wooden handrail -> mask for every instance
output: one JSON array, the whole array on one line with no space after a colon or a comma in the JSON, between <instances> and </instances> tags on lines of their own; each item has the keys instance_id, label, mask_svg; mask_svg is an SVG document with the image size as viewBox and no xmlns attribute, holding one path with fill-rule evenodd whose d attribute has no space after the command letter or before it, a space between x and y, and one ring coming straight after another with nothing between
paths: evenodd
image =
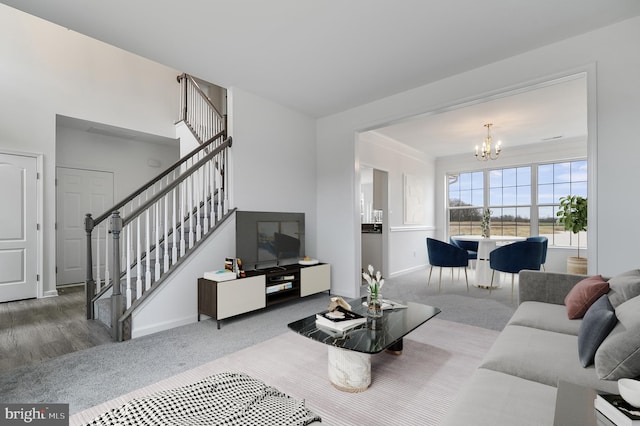
<instances>
[{"instance_id":1,"label":"wooden handrail","mask_svg":"<svg viewBox=\"0 0 640 426\"><path fill-rule=\"evenodd\" d=\"M194 86L197 92L201 95L204 100L217 114L219 116L222 118L223 116L209 98L199 86L193 77L188 74L184 73L176 78L180 84L181 79L186 79L190 81Z\"/></svg>"},{"instance_id":2,"label":"wooden handrail","mask_svg":"<svg viewBox=\"0 0 640 426\"><path fill-rule=\"evenodd\" d=\"M204 143L176 162L162 173L146 183L123 200L112 207L104 213L93 220L93 225L94 227L102 222L109 217L110 217L113 211L120 210L125 205L131 201L150 187L164 178L186 162L192 159L192 157L201 151L206 149L218 139L226 135L226 131L223 130Z\"/></svg>"},{"instance_id":3,"label":"wooden handrail","mask_svg":"<svg viewBox=\"0 0 640 426\"><path fill-rule=\"evenodd\" d=\"M154 204L190 176L187 174L183 174L164 188L158 193L149 199L143 204L129 214L127 216L123 221L123 225L126 225L135 219L139 215L146 211L150 206ZM232 138L228 137L224 142L196 163L191 166L192 170L196 170L206 163L213 157L232 145Z\"/></svg>"}]
</instances>

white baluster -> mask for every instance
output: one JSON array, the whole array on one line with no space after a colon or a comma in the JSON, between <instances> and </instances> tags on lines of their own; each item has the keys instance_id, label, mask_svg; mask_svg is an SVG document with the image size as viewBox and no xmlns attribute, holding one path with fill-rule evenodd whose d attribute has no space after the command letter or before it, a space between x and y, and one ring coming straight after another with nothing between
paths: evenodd
<instances>
[{"instance_id":1,"label":"white baluster","mask_svg":"<svg viewBox=\"0 0 640 426\"><path fill-rule=\"evenodd\" d=\"M181 235L180 248L180 257L184 256L185 252L185 207L184 207L186 195L185 193L186 189L186 179L180 185L181 190L180 205L180 219L181 227L180 231Z\"/></svg>"},{"instance_id":2,"label":"white baluster","mask_svg":"<svg viewBox=\"0 0 640 426\"><path fill-rule=\"evenodd\" d=\"M209 188L210 194L209 192L210 204L210 218L211 226L214 227L217 221L215 210L215 160L213 157L209 162Z\"/></svg>"},{"instance_id":3,"label":"white baluster","mask_svg":"<svg viewBox=\"0 0 640 426\"><path fill-rule=\"evenodd\" d=\"M206 236L209 230L209 209L207 200L209 191L208 190L208 183L209 163L205 163L203 167L202 181L203 181L202 187L203 199L203 217L204 215L203 222L204 220L203 227L203 231Z\"/></svg>"},{"instance_id":4,"label":"white baluster","mask_svg":"<svg viewBox=\"0 0 640 426\"><path fill-rule=\"evenodd\" d=\"M214 225L218 223L219 219L218 210L219 198L219 194L217 184L217 168L216 163L217 155L212 158L211 162L212 166L211 186L212 186L211 190L212 210L212 216L214 216L212 220Z\"/></svg>"},{"instance_id":5,"label":"white baluster","mask_svg":"<svg viewBox=\"0 0 640 426\"><path fill-rule=\"evenodd\" d=\"M100 292L101 286L101 272L100 249L100 225L95 229L96 235L96 282L95 280L96 288L96 293Z\"/></svg>"},{"instance_id":6,"label":"white baluster","mask_svg":"<svg viewBox=\"0 0 640 426\"><path fill-rule=\"evenodd\" d=\"M221 167L223 167L222 160L222 155L221 153L216 156L218 159L218 165L216 178L218 179L217 189L218 195L217 202L218 200L217 209L217 220L221 220L222 216L222 207L224 194L222 185L223 179L221 171Z\"/></svg>"},{"instance_id":7,"label":"white baluster","mask_svg":"<svg viewBox=\"0 0 640 426\"><path fill-rule=\"evenodd\" d=\"M150 233L150 209L146 209L145 214L145 255L146 253L145 260L146 263L145 268L145 291L148 290L151 286L152 275L151 270L151 264L150 241L151 236Z\"/></svg>"},{"instance_id":8,"label":"white baluster","mask_svg":"<svg viewBox=\"0 0 640 426\"><path fill-rule=\"evenodd\" d=\"M155 227L154 225L155 233L155 252L156 256L155 265L155 281L159 281L161 273L160 258L160 241L161 225L159 219L159 214L161 199L155 205ZM165 221L165 236L164 241L165 249L167 244L166 227L166 218ZM166 250L164 250L164 257L167 257ZM166 204L165 206L165 218L166 216Z\"/></svg>"},{"instance_id":9,"label":"white baluster","mask_svg":"<svg viewBox=\"0 0 640 426\"><path fill-rule=\"evenodd\" d=\"M195 196L196 210L196 241L200 240L202 236L201 217L200 213L201 193L201 185L200 181L201 169L199 169L193 172Z\"/></svg>"},{"instance_id":10,"label":"white baluster","mask_svg":"<svg viewBox=\"0 0 640 426\"><path fill-rule=\"evenodd\" d=\"M108 227L106 225L103 227L105 234L105 278L104 280L105 286L109 284L110 280L109 256L110 251L109 250L109 239L110 241Z\"/></svg>"},{"instance_id":11,"label":"white baluster","mask_svg":"<svg viewBox=\"0 0 640 426\"><path fill-rule=\"evenodd\" d=\"M228 170L227 165L228 165L227 160L227 151L222 151L223 159L223 168L224 172L223 179L224 183L223 185L224 201L223 206L224 214L227 214L229 211L229 203L228 194L227 190L229 182L229 177L227 171Z\"/></svg>"},{"instance_id":12,"label":"white baluster","mask_svg":"<svg viewBox=\"0 0 640 426\"><path fill-rule=\"evenodd\" d=\"M164 214L163 218L164 230L164 241L163 245L164 263L164 273L168 272L170 262L169 245L169 220L170 220L168 208L169 200L169 195L168 192L164 198ZM158 276L160 271L159 264L158 266Z\"/></svg>"},{"instance_id":13,"label":"white baluster","mask_svg":"<svg viewBox=\"0 0 640 426\"><path fill-rule=\"evenodd\" d=\"M132 223L127 225L125 242L124 246L126 251L126 272L125 274L126 278L126 306L128 310L132 303L131 275L131 229Z\"/></svg>"},{"instance_id":14,"label":"white baluster","mask_svg":"<svg viewBox=\"0 0 640 426\"><path fill-rule=\"evenodd\" d=\"M172 214L173 218L172 225L173 243L172 248L172 264L175 264L177 260L177 241L178 227L177 229L178 222L176 214L176 194L178 189L177 187L172 190Z\"/></svg>"},{"instance_id":15,"label":"white baluster","mask_svg":"<svg viewBox=\"0 0 640 426\"><path fill-rule=\"evenodd\" d=\"M136 220L137 224L136 234L137 232L136 241L136 257L137 261L136 268L136 298L141 297L142 293L142 258L141 235L141 218L139 215Z\"/></svg>"},{"instance_id":16,"label":"white baluster","mask_svg":"<svg viewBox=\"0 0 640 426\"><path fill-rule=\"evenodd\" d=\"M189 219L189 249L193 248L194 240L194 226L195 221L193 215L193 173L187 179L188 204L187 202L188 212L187 212Z\"/></svg>"}]
</instances>

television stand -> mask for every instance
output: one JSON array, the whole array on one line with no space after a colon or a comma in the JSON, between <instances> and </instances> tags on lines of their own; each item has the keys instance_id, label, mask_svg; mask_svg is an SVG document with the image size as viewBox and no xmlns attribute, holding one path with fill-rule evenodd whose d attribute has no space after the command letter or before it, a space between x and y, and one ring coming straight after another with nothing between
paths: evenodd
<instances>
[{"instance_id":1,"label":"television stand","mask_svg":"<svg viewBox=\"0 0 640 426\"><path fill-rule=\"evenodd\" d=\"M220 282L202 278L198 278L198 322L202 313L216 320L219 330L221 320L274 305L294 300L324 291L330 292L330 264L319 263L315 265L306 266L297 264L285 265L246 272L246 277Z\"/></svg>"}]
</instances>

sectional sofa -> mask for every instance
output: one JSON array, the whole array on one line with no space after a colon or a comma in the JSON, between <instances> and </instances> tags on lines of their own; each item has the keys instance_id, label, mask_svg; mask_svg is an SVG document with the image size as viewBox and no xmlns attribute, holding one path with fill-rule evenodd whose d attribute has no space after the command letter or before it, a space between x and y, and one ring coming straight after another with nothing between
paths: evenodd
<instances>
[{"instance_id":1,"label":"sectional sofa","mask_svg":"<svg viewBox=\"0 0 640 426\"><path fill-rule=\"evenodd\" d=\"M519 306L507 325L485 357L482 363L462 389L443 423L444 426L515 425L553 425L558 380L562 380L593 388L603 392L617 393L617 378L640 376L640 270L633 270L607 280L599 276L594 277L533 271L522 271L519 276Z\"/></svg>"}]
</instances>

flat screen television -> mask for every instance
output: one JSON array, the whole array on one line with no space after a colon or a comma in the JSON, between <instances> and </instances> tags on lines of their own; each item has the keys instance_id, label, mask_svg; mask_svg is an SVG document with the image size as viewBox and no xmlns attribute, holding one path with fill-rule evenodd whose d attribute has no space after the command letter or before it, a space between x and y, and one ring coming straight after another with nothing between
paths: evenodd
<instances>
[{"instance_id":1,"label":"flat screen television","mask_svg":"<svg viewBox=\"0 0 640 426\"><path fill-rule=\"evenodd\" d=\"M295 263L305 255L305 213L273 212L236 211L236 256L242 260L243 269L247 270L260 269L291 264Z\"/></svg>"}]
</instances>

